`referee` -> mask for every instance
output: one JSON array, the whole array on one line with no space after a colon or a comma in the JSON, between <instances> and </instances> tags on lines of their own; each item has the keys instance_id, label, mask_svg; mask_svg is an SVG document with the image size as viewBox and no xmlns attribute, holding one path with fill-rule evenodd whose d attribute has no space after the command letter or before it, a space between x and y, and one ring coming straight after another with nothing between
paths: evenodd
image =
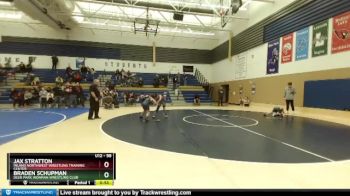
<instances>
[{"instance_id":1,"label":"referee","mask_svg":"<svg viewBox=\"0 0 350 196\"><path fill-rule=\"evenodd\" d=\"M95 79L89 89L90 97L90 107L89 111L88 120L99 119L100 119L99 114L99 101L101 97L100 92L98 88L99 84L99 80L97 79ZM93 116L94 114L94 118L92 118Z\"/></svg>"}]
</instances>

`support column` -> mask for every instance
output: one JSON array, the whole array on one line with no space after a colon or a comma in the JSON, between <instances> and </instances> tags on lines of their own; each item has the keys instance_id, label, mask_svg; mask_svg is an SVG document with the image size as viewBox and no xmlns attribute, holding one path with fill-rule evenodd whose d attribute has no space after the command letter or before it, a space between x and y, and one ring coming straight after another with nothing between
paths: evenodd
<instances>
[{"instance_id":1,"label":"support column","mask_svg":"<svg viewBox=\"0 0 350 196\"><path fill-rule=\"evenodd\" d=\"M157 65L156 64L156 46L154 41L153 43L153 66Z\"/></svg>"},{"instance_id":2,"label":"support column","mask_svg":"<svg viewBox=\"0 0 350 196\"><path fill-rule=\"evenodd\" d=\"M228 34L228 43L229 41L228 48L228 58L229 62L232 62L232 54L231 56L232 50L232 38L233 36L231 31L229 31Z\"/></svg>"}]
</instances>

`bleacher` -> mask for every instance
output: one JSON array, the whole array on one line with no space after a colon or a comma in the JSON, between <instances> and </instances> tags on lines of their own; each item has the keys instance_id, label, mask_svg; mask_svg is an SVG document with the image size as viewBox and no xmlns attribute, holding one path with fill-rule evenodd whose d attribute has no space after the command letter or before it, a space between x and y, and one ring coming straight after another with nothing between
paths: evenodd
<instances>
[{"instance_id":1,"label":"bleacher","mask_svg":"<svg viewBox=\"0 0 350 196\"><path fill-rule=\"evenodd\" d=\"M64 80L66 77L65 70L63 69L58 69L54 71L50 69L34 69L32 72L34 75L39 77L41 82L46 83L54 83L57 76L61 76ZM89 74L87 74L86 80L82 80L80 83L84 84L85 83L91 83L92 81L93 80L91 75ZM100 73L95 73L94 77L97 78L99 74Z\"/></svg>"},{"instance_id":2,"label":"bleacher","mask_svg":"<svg viewBox=\"0 0 350 196\"><path fill-rule=\"evenodd\" d=\"M7 90L7 89L3 91L0 91L0 104L5 103L10 103L9 98L10 100L9 96L10 98L10 90Z\"/></svg>"},{"instance_id":3,"label":"bleacher","mask_svg":"<svg viewBox=\"0 0 350 196\"><path fill-rule=\"evenodd\" d=\"M154 88L153 85L156 74L152 73L134 73L137 78L143 77L144 86L142 88L132 87L121 87L119 83L116 82L115 72L97 71L94 76L94 78L98 78L99 75L111 75L112 82L117 85L117 90L119 94L119 99L120 103L124 102L123 97L124 93L129 92L133 92L137 95L144 94L157 94L165 92L169 95L168 89L162 85L158 88ZM193 99L195 95L199 95L202 103L210 103L211 100L207 93L200 84L196 77L192 75L188 75L185 83L183 75L181 75L180 80L180 90L182 93L186 102L189 103L193 103ZM65 69L60 69L53 71L50 69L34 69L32 73L40 78L42 85L48 87L54 87L55 83L55 79L58 75L65 79ZM2 89L0 92L0 103L10 103L9 97L11 88L9 88L6 90ZM89 94L88 91L89 87L93 79L92 79L91 74L86 80L80 81L87 99ZM12 87L20 89L27 88L33 88L25 84L25 80L21 80ZM170 96L167 96L167 102L171 103L172 101ZM171 75L169 81L172 80L173 75ZM168 74L158 74L160 75L164 75L168 76ZM186 86L182 86L185 84L186 82Z\"/></svg>"},{"instance_id":4,"label":"bleacher","mask_svg":"<svg viewBox=\"0 0 350 196\"><path fill-rule=\"evenodd\" d=\"M189 103L193 103L193 102L195 95L198 95L200 97L201 103L212 103L212 101L208 94L203 88L204 87L198 86L181 86L180 89L184 97L185 101L185 102Z\"/></svg>"}]
</instances>

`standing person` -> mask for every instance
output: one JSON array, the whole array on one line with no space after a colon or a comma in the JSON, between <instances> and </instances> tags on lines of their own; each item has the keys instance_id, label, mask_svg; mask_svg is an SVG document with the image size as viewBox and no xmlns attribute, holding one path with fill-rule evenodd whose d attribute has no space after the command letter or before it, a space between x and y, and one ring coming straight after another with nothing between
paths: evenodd
<instances>
[{"instance_id":1,"label":"standing person","mask_svg":"<svg viewBox=\"0 0 350 196\"><path fill-rule=\"evenodd\" d=\"M143 122L148 122L149 120L150 110L150 106L151 102L156 103L156 102L151 96L147 95L141 95L140 98L141 105L143 109L143 111L140 115L140 119L143 119Z\"/></svg>"},{"instance_id":2,"label":"standing person","mask_svg":"<svg viewBox=\"0 0 350 196\"><path fill-rule=\"evenodd\" d=\"M218 90L219 98L218 106L223 106L224 91L222 86L221 88L220 86L219 92Z\"/></svg>"},{"instance_id":3,"label":"standing person","mask_svg":"<svg viewBox=\"0 0 350 196\"><path fill-rule=\"evenodd\" d=\"M179 99L179 88L176 88L175 91L175 95L178 101Z\"/></svg>"},{"instance_id":4,"label":"standing person","mask_svg":"<svg viewBox=\"0 0 350 196\"><path fill-rule=\"evenodd\" d=\"M58 61L59 61L57 56L55 55L54 55L50 58L52 58L52 70L56 70L57 68Z\"/></svg>"},{"instance_id":5,"label":"standing person","mask_svg":"<svg viewBox=\"0 0 350 196\"><path fill-rule=\"evenodd\" d=\"M100 92L98 88L99 84L100 83L98 79L95 79L90 87L89 91L90 93L90 106L88 118L89 120L93 120L93 116L94 114L94 119L100 119L99 114L99 109L100 105L99 104L101 97Z\"/></svg>"},{"instance_id":6,"label":"standing person","mask_svg":"<svg viewBox=\"0 0 350 196\"><path fill-rule=\"evenodd\" d=\"M294 99L296 92L295 88L292 86L292 82L289 82L287 88L286 86L284 94L284 98L286 101L286 108L288 113L289 109L289 105L291 105L292 111L296 110L294 108Z\"/></svg>"},{"instance_id":7,"label":"standing person","mask_svg":"<svg viewBox=\"0 0 350 196\"><path fill-rule=\"evenodd\" d=\"M17 103L20 107L20 92L14 88L12 88L10 95L10 97L13 101L13 107L14 109Z\"/></svg>"},{"instance_id":8,"label":"standing person","mask_svg":"<svg viewBox=\"0 0 350 196\"><path fill-rule=\"evenodd\" d=\"M157 102L156 103L157 107L155 111L155 113L152 117L152 118L156 118L158 113L161 106L163 106L163 113L165 118L169 117L167 116L166 107L166 102L167 92L162 93L164 94L158 94L157 98ZM158 118L155 120L158 122L161 120Z\"/></svg>"},{"instance_id":9,"label":"standing person","mask_svg":"<svg viewBox=\"0 0 350 196\"><path fill-rule=\"evenodd\" d=\"M173 90L175 90L177 86L178 80L178 78L175 74L173 77Z\"/></svg>"}]
</instances>

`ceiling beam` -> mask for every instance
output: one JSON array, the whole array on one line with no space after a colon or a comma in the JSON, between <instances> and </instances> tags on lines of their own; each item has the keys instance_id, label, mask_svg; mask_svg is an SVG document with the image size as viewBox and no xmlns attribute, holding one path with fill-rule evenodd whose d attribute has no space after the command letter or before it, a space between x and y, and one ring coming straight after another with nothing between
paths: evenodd
<instances>
[{"instance_id":1,"label":"ceiling beam","mask_svg":"<svg viewBox=\"0 0 350 196\"><path fill-rule=\"evenodd\" d=\"M139 6L153 8L159 8L169 10L174 10L174 8L172 5L166 4L158 4L156 3L139 1L137 4ZM215 14L212 9L194 8L186 8L182 11L197 13L211 14ZM124 1L126 0L96 0L96 1L113 3L124 4L128 4Z\"/></svg>"},{"instance_id":2,"label":"ceiling beam","mask_svg":"<svg viewBox=\"0 0 350 196\"><path fill-rule=\"evenodd\" d=\"M109 0L75 0L73 1L82 2L102 4L106 4L114 6L128 7L135 8L144 9L148 8L144 6L139 6L140 2L136 5L132 5L115 3L118 0L113 0L114 2L114 3L110 2L107 1ZM183 11L182 10L183 14L191 15L206 16L214 17L213 16L219 17L218 16L212 9L211 12L212 12L211 14L205 13L193 12L191 7L191 12ZM170 12L170 13L174 12L174 8L171 6L170 5L171 9L170 10L168 9L159 8L149 7L149 10L160 11L166 12ZM228 16L227 17L235 19L244 20L249 20L249 18L248 17L244 17L232 15Z\"/></svg>"}]
</instances>

